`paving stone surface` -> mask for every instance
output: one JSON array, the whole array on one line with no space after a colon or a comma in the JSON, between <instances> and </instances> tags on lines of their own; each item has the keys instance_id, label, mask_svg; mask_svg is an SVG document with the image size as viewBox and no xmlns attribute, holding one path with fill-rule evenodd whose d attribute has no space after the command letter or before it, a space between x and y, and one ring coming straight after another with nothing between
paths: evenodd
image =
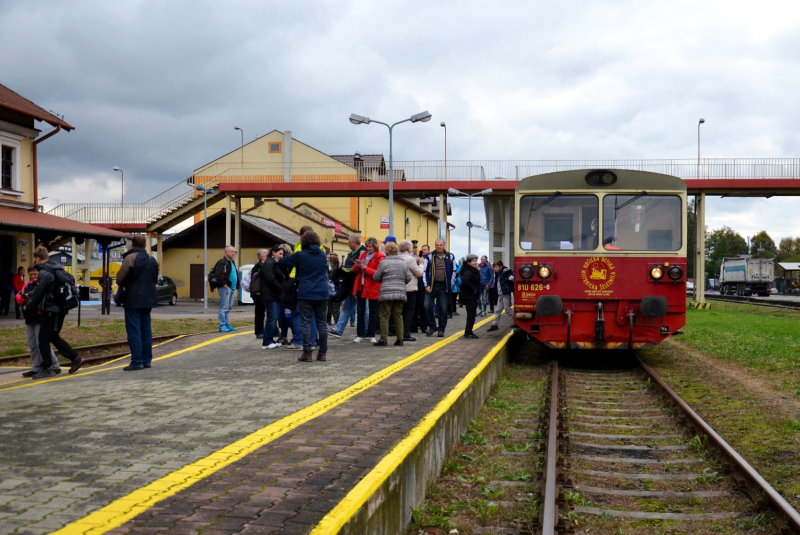
<instances>
[{"instance_id":1,"label":"paving stone surface","mask_svg":"<svg viewBox=\"0 0 800 535\"><path fill-rule=\"evenodd\" d=\"M297 351L263 350L251 334L244 334L155 363L152 369L131 373L115 369L0 393L0 533L49 533L79 519L121 497L313 403L335 393L441 339L417 336L418 341L400 348L351 343L352 336L339 340L331 338L327 363L299 363ZM459 339L404 370L152 508L114 532L171 533L259 533L305 533L427 413L506 333L512 322L504 316L501 330L490 334L479 328L480 340ZM464 315L448 321L448 334L463 328ZM155 355L167 353L178 347L167 344Z\"/></svg>"}]
</instances>

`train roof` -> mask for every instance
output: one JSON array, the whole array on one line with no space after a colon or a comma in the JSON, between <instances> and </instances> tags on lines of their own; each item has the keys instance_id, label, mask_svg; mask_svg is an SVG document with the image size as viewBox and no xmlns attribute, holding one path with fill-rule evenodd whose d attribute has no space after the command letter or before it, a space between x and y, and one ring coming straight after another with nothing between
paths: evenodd
<instances>
[{"instance_id":1,"label":"train roof","mask_svg":"<svg viewBox=\"0 0 800 535\"><path fill-rule=\"evenodd\" d=\"M562 171L531 176L521 180L517 186L517 191L528 191L537 190L552 191L575 190L591 190L606 191L623 190L627 191L636 190L642 191L651 190L671 190L683 192L687 190L685 182L680 178L669 175L644 171L639 171L623 169L583 169L577 170ZM617 181L609 186L590 186L585 179L588 174L594 171L609 171L617 175Z\"/></svg>"}]
</instances>

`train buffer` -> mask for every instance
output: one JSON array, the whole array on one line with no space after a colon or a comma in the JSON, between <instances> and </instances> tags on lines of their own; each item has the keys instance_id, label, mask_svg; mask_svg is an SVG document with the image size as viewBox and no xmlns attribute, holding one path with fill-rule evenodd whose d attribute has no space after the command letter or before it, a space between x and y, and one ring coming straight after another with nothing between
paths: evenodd
<instances>
[{"instance_id":1,"label":"train buffer","mask_svg":"<svg viewBox=\"0 0 800 535\"><path fill-rule=\"evenodd\" d=\"M41 381L0 382L0 456L0 533L194 533L205 527L204 533L370 533L377 524L410 520L410 506L418 507L428 482L437 478L445 449L452 448L482 404L502 368L510 344L515 343L510 316L502 316L499 331L488 333L488 318L475 325L479 340L463 339L464 314L448 322L446 338L416 334L417 342L383 348L331 338L327 362L300 363L297 351L263 350L251 331L182 338L156 347L152 369L123 373L124 360Z\"/></svg>"}]
</instances>

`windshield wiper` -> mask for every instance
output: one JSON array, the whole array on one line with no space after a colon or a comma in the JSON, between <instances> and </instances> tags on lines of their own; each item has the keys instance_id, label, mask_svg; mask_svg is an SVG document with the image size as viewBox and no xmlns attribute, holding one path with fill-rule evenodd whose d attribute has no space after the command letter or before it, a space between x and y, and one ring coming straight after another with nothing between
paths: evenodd
<instances>
[{"instance_id":1,"label":"windshield wiper","mask_svg":"<svg viewBox=\"0 0 800 535\"><path fill-rule=\"evenodd\" d=\"M644 196L648 195L647 191L642 191L642 192L624 203L615 207L615 210L618 211L628 205L634 202Z\"/></svg>"},{"instance_id":2,"label":"windshield wiper","mask_svg":"<svg viewBox=\"0 0 800 535\"><path fill-rule=\"evenodd\" d=\"M555 199L563 194L559 191L557 191L543 201L537 206L532 208L529 213L529 217L525 226L526 230L528 228L533 212L555 200Z\"/></svg>"}]
</instances>

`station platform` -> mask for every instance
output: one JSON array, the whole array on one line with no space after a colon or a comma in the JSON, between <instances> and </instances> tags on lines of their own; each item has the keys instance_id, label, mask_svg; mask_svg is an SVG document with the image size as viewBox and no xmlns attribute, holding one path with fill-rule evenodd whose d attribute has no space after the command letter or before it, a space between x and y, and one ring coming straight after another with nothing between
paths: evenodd
<instances>
[{"instance_id":1,"label":"station platform","mask_svg":"<svg viewBox=\"0 0 800 535\"><path fill-rule=\"evenodd\" d=\"M480 340L463 339L464 312L448 322L446 338L420 336L401 347L374 347L371 343L352 344L351 328L342 340L330 338L327 362L300 363L297 351L263 350L251 331L185 337L155 347L152 369L124 373L125 360L41 381L9 379L4 375L0 392L0 533L202 533L208 535L239 533L375 533L378 526L402 526L424 496L427 481L434 479L448 452L480 407L503 366L513 334L511 317L503 315L498 332L487 333L490 319L478 318L475 331Z\"/></svg>"}]
</instances>

